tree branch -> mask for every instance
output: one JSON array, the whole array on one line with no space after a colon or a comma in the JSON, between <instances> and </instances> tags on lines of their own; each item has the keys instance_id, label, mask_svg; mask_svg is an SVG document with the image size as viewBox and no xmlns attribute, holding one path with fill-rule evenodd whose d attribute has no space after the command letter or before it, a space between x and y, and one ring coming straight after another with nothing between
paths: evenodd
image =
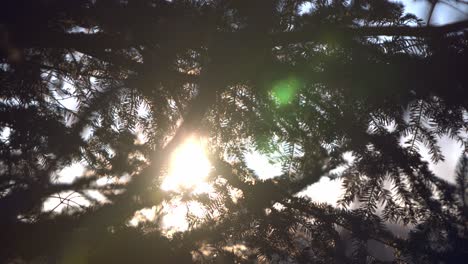
<instances>
[{"instance_id":1,"label":"tree branch","mask_svg":"<svg viewBox=\"0 0 468 264\"><path fill-rule=\"evenodd\" d=\"M291 32L283 32L272 35L272 42L276 44L289 44L308 41L317 41L322 42L324 41L323 36L362 36L360 37L369 36L401 36L424 37L440 36L446 34L460 31L468 29L468 20L457 22L441 26L431 26L423 27L401 26L373 27L344 28L328 27L320 27L311 28L307 30Z\"/></svg>"},{"instance_id":2,"label":"tree branch","mask_svg":"<svg viewBox=\"0 0 468 264\"><path fill-rule=\"evenodd\" d=\"M403 36L426 37L442 35L463 30L468 28L468 20L463 21L457 22L441 26L416 27L408 26L358 27L353 28L349 27L345 28L329 27L322 26L318 27L310 27L306 30L271 34L270 37L273 44L288 44L307 41L324 41L323 34L329 35L374 36ZM46 33L42 32L41 34L26 35L16 34L12 34L14 42L18 47L29 48L70 48L80 50L87 50L92 49L96 50L105 49L122 49L143 44L136 40L114 35L114 36L104 33L87 34L83 33L64 33L50 32ZM214 37L220 39L224 38L231 39L238 39L246 34L239 32L231 32L229 33L215 33ZM187 34L193 36L195 32L180 32L181 35ZM199 42L204 38L197 38ZM188 39L183 36L179 36L183 39ZM199 36L206 34L197 34Z\"/></svg>"}]
</instances>

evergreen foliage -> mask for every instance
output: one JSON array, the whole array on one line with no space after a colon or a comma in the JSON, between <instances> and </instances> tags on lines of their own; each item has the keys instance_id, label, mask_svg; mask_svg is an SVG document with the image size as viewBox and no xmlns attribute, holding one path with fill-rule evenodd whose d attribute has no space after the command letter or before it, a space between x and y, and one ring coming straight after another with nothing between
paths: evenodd
<instances>
[{"instance_id":1,"label":"evergreen foliage","mask_svg":"<svg viewBox=\"0 0 468 264\"><path fill-rule=\"evenodd\" d=\"M421 155L421 148L428 149L432 163L444 161L439 139L447 135L468 150L468 20L440 26L426 25L414 16L403 12L402 4L386 0L257 0L68 0L5 0L0 6L0 263L250 263L385 263L457 263L467 259L468 227L468 158L465 150L460 159L454 183L436 177ZM212 194L165 191L160 188L167 171L170 155L183 140L193 134L204 136L208 142L212 170L208 179L215 190ZM168 234L162 229L160 217L134 225L128 223L143 208L158 208L174 200L199 204L204 210L203 216L188 215L189 230ZM324 177L342 180L344 193L337 207L316 202L298 194ZM265 154L281 153L274 159L283 165L283 175L262 181L246 164L245 154L252 149ZM78 162L85 165L85 172L70 182L58 181L58 172ZM393 259L384 259L370 250L373 242L392 249ZM65 211L45 211L42 204L51 197L58 197ZM412 227L408 237L400 237L388 228L389 223ZM346 162L343 153L352 153L353 162ZM104 196L105 200L94 198L93 192ZM76 195L88 205L78 204Z\"/></svg>"}]
</instances>

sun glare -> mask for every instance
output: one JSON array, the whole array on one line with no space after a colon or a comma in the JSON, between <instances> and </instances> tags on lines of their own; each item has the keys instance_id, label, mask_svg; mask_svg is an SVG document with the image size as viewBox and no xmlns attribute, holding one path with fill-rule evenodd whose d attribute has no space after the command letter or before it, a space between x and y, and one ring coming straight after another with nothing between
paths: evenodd
<instances>
[{"instance_id":1,"label":"sun glare","mask_svg":"<svg viewBox=\"0 0 468 264\"><path fill-rule=\"evenodd\" d=\"M176 149L171 158L171 161L169 167L169 172L163 181L161 188L167 191L180 191L186 189L190 189L197 193L208 192L211 186L205 181L211 169L211 165L205 152L204 143L202 140L196 137L190 137L180 146Z\"/></svg>"}]
</instances>

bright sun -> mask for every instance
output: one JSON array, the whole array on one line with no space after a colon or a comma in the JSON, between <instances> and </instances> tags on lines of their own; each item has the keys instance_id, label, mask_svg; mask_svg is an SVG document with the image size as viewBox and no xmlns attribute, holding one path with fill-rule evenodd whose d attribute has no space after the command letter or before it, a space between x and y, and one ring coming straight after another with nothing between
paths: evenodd
<instances>
[{"instance_id":1,"label":"bright sun","mask_svg":"<svg viewBox=\"0 0 468 264\"><path fill-rule=\"evenodd\" d=\"M167 191L181 191L184 189L190 189L197 193L206 192L210 191L209 184L205 181L211 169L211 165L205 152L204 143L202 140L196 137L190 137L180 146L176 149L172 155L168 174L163 181L161 188Z\"/></svg>"}]
</instances>

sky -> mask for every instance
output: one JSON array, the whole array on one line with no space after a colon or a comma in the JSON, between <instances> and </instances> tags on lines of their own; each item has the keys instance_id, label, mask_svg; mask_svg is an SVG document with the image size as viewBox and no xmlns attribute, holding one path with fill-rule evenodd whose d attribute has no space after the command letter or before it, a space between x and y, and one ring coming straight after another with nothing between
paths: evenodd
<instances>
[{"instance_id":1,"label":"sky","mask_svg":"<svg viewBox=\"0 0 468 264\"><path fill-rule=\"evenodd\" d=\"M431 19L431 24L436 25L451 23L459 21L467 18L468 12L468 4L457 3L454 1L447 0L445 1L439 1L434 10L433 15ZM406 0L404 1L395 1L397 2L401 2L405 5L405 9L407 13L412 13L421 18L426 20L430 9L429 1L425 0Z\"/></svg>"}]
</instances>

